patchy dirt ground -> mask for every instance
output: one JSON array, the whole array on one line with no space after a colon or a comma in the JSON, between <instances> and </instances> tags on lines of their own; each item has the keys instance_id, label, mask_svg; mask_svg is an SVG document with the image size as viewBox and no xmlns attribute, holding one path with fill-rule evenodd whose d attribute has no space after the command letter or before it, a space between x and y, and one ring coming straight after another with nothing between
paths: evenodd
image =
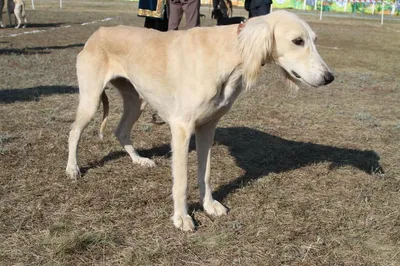
<instances>
[{"instance_id":1,"label":"patchy dirt ground","mask_svg":"<svg viewBox=\"0 0 400 266\"><path fill-rule=\"evenodd\" d=\"M73 121L78 99L74 60L88 38L99 26L111 26L120 24L142 26L144 20L136 16L137 3L123 2L65 1L63 10L59 10L57 1L38 1L32 11L29 2L27 14L30 24L27 29L0 28L0 265L311 265L400 265L400 89L399 64L400 22L391 20L381 26L378 19L329 18L319 21L316 13L302 14L319 36L318 45L320 53L336 74L336 82L322 89L303 88L296 94L283 89L274 66L266 66L256 88L240 96L230 113L223 118L218 128L213 149L212 176L215 196L231 209L228 216L215 219L206 216L199 206L196 182L196 155L192 147L189 160L190 182L189 202L192 214L198 226L195 233L183 233L173 228L170 218L172 212L169 133L168 125L156 126L151 123L151 109L146 110L133 129L132 137L141 154L151 157L157 164L156 168L148 169L133 165L112 134L121 114L121 101L115 90L109 87L111 114L104 141L97 137L101 111L85 131L80 146L80 165L85 176L74 184L64 174L67 157L67 137L70 125ZM203 7L202 25L216 24L209 17L209 7ZM235 9L236 14L246 14Z\"/></svg>"}]
</instances>

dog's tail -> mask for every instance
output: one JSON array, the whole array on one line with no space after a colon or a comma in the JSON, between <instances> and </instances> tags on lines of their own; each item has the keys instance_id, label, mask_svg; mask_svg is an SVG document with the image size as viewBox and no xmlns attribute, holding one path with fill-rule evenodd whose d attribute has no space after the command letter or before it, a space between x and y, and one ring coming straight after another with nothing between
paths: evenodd
<instances>
[{"instance_id":1,"label":"dog's tail","mask_svg":"<svg viewBox=\"0 0 400 266\"><path fill-rule=\"evenodd\" d=\"M109 112L109 103L108 98L105 92L106 91L103 91L101 96L101 100L103 105L103 120L100 127L99 134L100 139L103 139L103 132L105 128L106 125Z\"/></svg>"}]
</instances>

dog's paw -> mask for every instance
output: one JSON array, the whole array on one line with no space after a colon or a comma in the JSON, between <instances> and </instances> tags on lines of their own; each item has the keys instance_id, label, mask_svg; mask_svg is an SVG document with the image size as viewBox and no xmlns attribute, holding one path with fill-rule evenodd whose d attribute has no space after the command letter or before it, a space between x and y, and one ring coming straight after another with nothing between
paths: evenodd
<instances>
[{"instance_id":1,"label":"dog's paw","mask_svg":"<svg viewBox=\"0 0 400 266\"><path fill-rule=\"evenodd\" d=\"M173 223L175 227L183 231L193 231L195 228L192 218L188 215L174 215L172 219L173 219Z\"/></svg>"},{"instance_id":2,"label":"dog's paw","mask_svg":"<svg viewBox=\"0 0 400 266\"><path fill-rule=\"evenodd\" d=\"M154 161L150 159L142 157L138 158L135 158L135 160L133 160L133 163L135 163L145 167L155 167L156 165Z\"/></svg>"},{"instance_id":3,"label":"dog's paw","mask_svg":"<svg viewBox=\"0 0 400 266\"><path fill-rule=\"evenodd\" d=\"M77 180L81 175L80 171L78 166L67 166L66 171L66 175L70 178L74 180Z\"/></svg>"},{"instance_id":4,"label":"dog's paw","mask_svg":"<svg viewBox=\"0 0 400 266\"><path fill-rule=\"evenodd\" d=\"M204 202L203 207L207 214L214 216L220 216L225 215L228 213L228 209L219 202L215 200L211 200L213 201Z\"/></svg>"}]
</instances>

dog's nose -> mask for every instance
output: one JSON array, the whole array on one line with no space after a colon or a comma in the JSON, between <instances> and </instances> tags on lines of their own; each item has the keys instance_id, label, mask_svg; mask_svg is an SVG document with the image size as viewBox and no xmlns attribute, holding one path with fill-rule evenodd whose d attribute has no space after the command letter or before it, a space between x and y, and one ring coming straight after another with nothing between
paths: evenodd
<instances>
[{"instance_id":1,"label":"dog's nose","mask_svg":"<svg viewBox=\"0 0 400 266\"><path fill-rule=\"evenodd\" d=\"M330 72L326 72L324 76L324 85L330 84L334 79L334 77Z\"/></svg>"}]
</instances>

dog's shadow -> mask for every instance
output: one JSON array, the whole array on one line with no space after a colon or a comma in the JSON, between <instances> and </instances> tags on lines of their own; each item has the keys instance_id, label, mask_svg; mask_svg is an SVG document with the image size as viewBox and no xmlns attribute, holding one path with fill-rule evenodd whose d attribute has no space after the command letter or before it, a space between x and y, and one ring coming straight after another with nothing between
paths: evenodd
<instances>
[{"instance_id":1,"label":"dog's shadow","mask_svg":"<svg viewBox=\"0 0 400 266\"><path fill-rule=\"evenodd\" d=\"M119 159L120 158L125 156L129 156L125 150L121 150L119 151L115 151L111 152L102 158L102 159L89 162L86 166L80 167L80 171L82 175L84 175L91 169L100 167L104 166L107 162ZM165 144L160 146L145 150L138 150L141 156L148 158L157 157L170 157L171 153L171 150L170 145Z\"/></svg>"},{"instance_id":2,"label":"dog's shadow","mask_svg":"<svg viewBox=\"0 0 400 266\"><path fill-rule=\"evenodd\" d=\"M329 168L330 170L343 166L351 166L372 175L375 174L384 174L384 170L379 163L380 158L376 152L371 150L362 150L343 148L305 142L288 140L254 129L243 127L234 127L232 128L218 128L216 132L216 142L229 147L230 153L235 159L239 167L246 171L244 174L236 178L230 182L221 186L214 191L213 195L215 199L221 201L236 190L247 185L251 182L271 173L280 173L290 171L317 163L330 163Z\"/></svg>"},{"instance_id":3,"label":"dog's shadow","mask_svg":"<svg viewBox=\"0 0 400 266\"><path fill-rule=\"evenodd\" d=\"M28 23L26 27L27 28L57 28L67 23Z\"/></svg>"},{"instance_id":4,"label":"dog's shadow","mask_svg":"<svg viewBox=\"0 0 400 266\"><path fill-rule=\"evenodd\" d=\"M33 87L18 89L12 89L0 90L0 103L4 104L8 104L16 102L33 101L39 101L41 97L56 94L73 94L78 93L78 88L73 86L64 86L41 86Z\"/></svg>"},{"instance_id":5,"label":"dog's shadow","mask_svg":"<svg viewBox=\"0 0 400 266\"><path fill-rule=\"evenodd\" d=\"M237 165L245 171L244 174L221 186L216 189L213 194L214 198L220 201L224 200L229 194L253 181L272 173L281 173L304 167L313 164L326 162L330 163L329 169L334 169L343 166L351 166L372 175L384 173L383 169L379 163L380 158L376 152L371 150L362 150L343 148L318 144L288 140L254 129L243 127L232 127L228 128L217 128L214 142L228 147L231 155L235 158ZM149 150L139 150L140 155L148 157L161 156L169 157L171 155L169 143ZM83 173L92 168L102 165L108 161L127 155L124 151L120 151L108 155L96 163L92 163L82 169ZM190 205L190 210L199 209L199 203ZM194 138L191 138L190 150L195 149Z\"/></svg>"},{"instance_id":6,"label":"dog's shadow","mask_svg":"<svg viewBox=\"0 0 400 266\"><path fill-rule=\"evenodd\" d=\"M0 51L0 55L25 55L46 54L50 54L52 50L60 50L72 48L77 48L82 47L85 45L82 43L76 43L78 44L74 44L55 46L48 46L30 47L20 48L22 49L14 48L1 48Z\"/></svg>"}]
</instances>

